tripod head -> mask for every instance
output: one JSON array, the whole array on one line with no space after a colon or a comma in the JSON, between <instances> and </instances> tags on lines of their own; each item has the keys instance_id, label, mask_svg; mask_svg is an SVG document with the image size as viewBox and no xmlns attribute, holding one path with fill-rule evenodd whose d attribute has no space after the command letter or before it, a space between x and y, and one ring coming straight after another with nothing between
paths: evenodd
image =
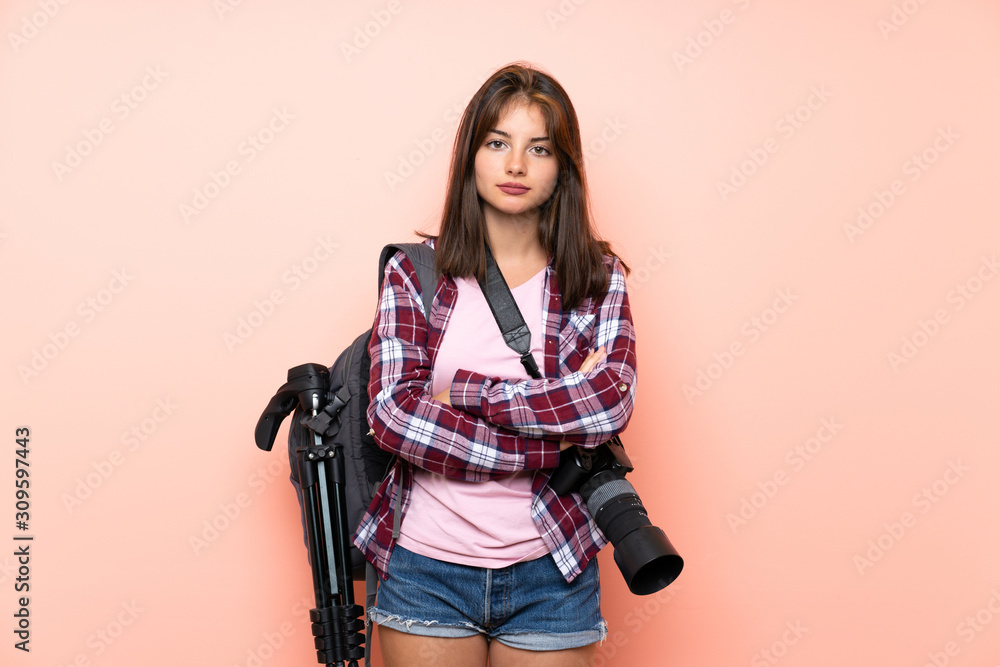
<instances>
[{"instance_id":1,"label":"tripod head","mask_svg":"<svg viewBox=\"0 0 1000 667\"><path fill-rule=\"evenodd\" d=\"M301 406L307 415L311 415L313 410L321 411L328 404L329 371L327 367L320 364L305 364L289 369L286 382L271 399L258 421L255 430L255 441L259 449L270 451L281 423L294 409L297 403Z\"/></svg>"}]
</instances>

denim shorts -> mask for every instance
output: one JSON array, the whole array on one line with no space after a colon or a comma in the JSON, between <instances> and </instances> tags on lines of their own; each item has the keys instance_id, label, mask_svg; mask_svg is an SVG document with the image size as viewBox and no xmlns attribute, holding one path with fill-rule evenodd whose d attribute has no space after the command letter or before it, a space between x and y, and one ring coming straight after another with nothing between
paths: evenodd
<instances>
[{"instance_id":1,"label":"denim shorts","mask_svg":"<svg viewBox=\"0 0 1000 667\"><path fill-rule=\"evenodd\" d=\"M404 632L428 636L461 638L482 634L514 648L539 651L569 649L603 641L607 633L605 622L600 612L600 585L597 559L592 559L584 571L571 582L567 582L549 555L497 569L492 569L449 563L408 551L396 544L388 565L388 580L380 582L376 604L369 609L370 619L379 625Z\"/></svg>"}]
</instances>

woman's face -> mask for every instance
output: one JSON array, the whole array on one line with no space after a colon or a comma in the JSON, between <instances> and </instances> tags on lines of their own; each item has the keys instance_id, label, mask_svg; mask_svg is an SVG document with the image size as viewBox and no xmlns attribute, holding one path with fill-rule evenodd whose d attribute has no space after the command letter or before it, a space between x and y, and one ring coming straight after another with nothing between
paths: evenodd
<instances>
[{"instance_id":1,"label":"woman's face","mask_svg":"<svg viewBox=\"0 0 1000 667\"><path fill-rule=\"evenodd\" d=\"M493 217L497 214L537 216L539 206L549 199L555 188L558 176L558 160L554 153L552 142L547 135L544 117L537 106L517 103L499 118L494 128L489 131L475 154L475 170L477 191L483 202L485 216Z\"/></svg>"}]
</instances>

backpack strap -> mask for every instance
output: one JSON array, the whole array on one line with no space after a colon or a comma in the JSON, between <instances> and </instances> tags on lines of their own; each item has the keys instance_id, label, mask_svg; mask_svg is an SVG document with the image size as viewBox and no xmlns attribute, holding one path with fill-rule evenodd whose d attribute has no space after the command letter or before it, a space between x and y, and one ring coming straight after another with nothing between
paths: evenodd
<instances>
[{"instance_id":1,"label":"backpack strap","mask_svg":"<svg viewBox=\"0 0 1000 667\"><path fill-rule=\"evenodd\" d=\"M421 243L386 244L380 255L378 279L378 294L381 294L386 264L397 251L402 251L410 260L416 271L418 286L422 299L425 318L429 323L431 308L440 274L436 267L434 250L431 246ZM372 622L367 610L375 603L379 577L377 570L370 562L366 562L366 578L365 629L366 633L365 648L365 666L370 667L370 656L372 636ZM394 514L393 539L398 538L401 516L400 508L402 493L398 492Z\"/></svg>"},{"instance_id":2,"label":"backpack strap","mask_svg":"<svg viewBox=\"0 0 1000 667\"><path fill-rule=\"evenodd\" d=\"M423 301L425 318L429 321L431 307L440 275L435 266L434 248L422 243L401 243L385 245L381 253L380 258L378 280L378 293L381 294L382 284L384 276L385 266L396 251L402 251L408 257L415 268L418 282L418 287Z\"/></svg>"}]
</instances>

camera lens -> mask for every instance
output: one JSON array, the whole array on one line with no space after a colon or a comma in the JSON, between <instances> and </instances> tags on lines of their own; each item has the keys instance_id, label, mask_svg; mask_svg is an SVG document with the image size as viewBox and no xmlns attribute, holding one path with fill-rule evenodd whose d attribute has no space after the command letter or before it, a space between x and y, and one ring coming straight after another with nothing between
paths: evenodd
<instances>
[{"instance_id":1,"label":"camera lens","mask_svg":"<svg viewBox=\"0 0 1000 667\"><path fill-rule=\"evenodd\" d=\"M684 562L660 528L652 525L634 487L618 471L606 470L596 474L581 487L580 491L596 524L614 547L616 563L621 571L630 590L635 594L644 595L656 592L673 582L680 573Z\"/></svg>"}]
</instances>

